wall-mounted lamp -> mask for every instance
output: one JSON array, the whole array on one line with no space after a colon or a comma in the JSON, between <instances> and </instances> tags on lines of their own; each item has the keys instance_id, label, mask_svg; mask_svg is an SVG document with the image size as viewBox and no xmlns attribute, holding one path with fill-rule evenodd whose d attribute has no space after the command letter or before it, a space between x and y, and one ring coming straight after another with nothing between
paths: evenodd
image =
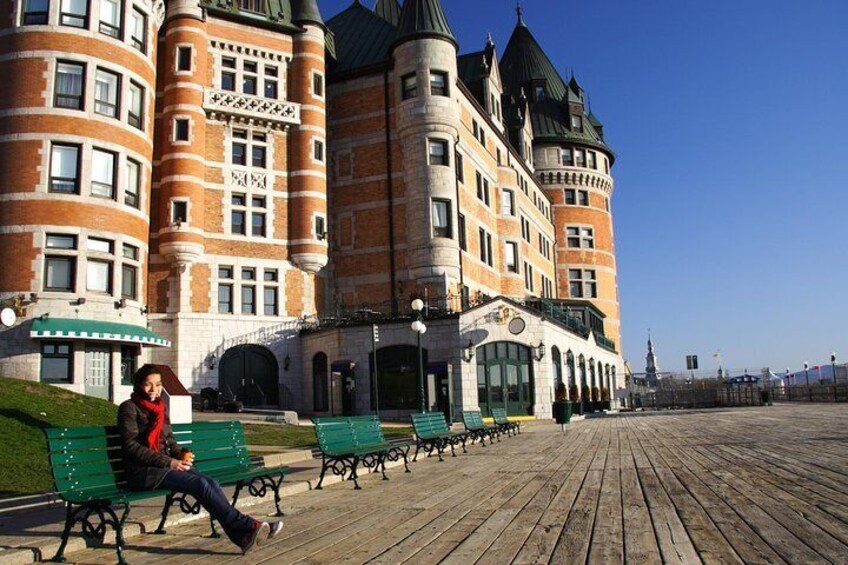
<instances>
[{"instance_id":1,"label":"wall-mounted lamp","mask_svg":"<svg viewBox=\"0 0 848 565\"><path fill-rule=\"evenodd\" d=\"M86 303L86 298L84 297L78 297L76 301L77 306L78 305L82 305Z\"/></svg>"},{"instance_id":2,"label":"wall-mounted lamp","mask_svg":"<svg viewBox=\"0 0 848 565\"><path fill-rule=\"evenodd\" d=\"M38 294L35 292L31 292L29 295L29 301L32 303L36 303L38 300Z\"/></svg>"},{"instance_id":3,"label":"wall-mounted lamp","mask_svg":"<svg viewBox=\"0 0 848 565\"><path fill-rule=\"evenodd\" d=\"M291 363L291 359L289 355L287 354L284 359L283 361L283 365L284 371L288 371L290 367Z\"/></svg>"},{"instance_id":4,"label":"wall-mounted lamp","mask_svg":"<svg viewBox=\"0 0 848 565\"><path fill-rule=\"evenodd\" d=\"M117 309L126 308L127 306L127 299L125 298L121 298L120 300L115 302L115 308Z\"/></svg>"},{"instance_id":5,"label":"wall-mounted lamp","mask_svg":"<svg viewBox=\"0 0 848 565\"><path fill-rule=\"evenodd\" d=\"M546 350L545 346L543 342L540 342L539 346L537 347L535 352L536 354L536 359L537 361L541 361L544 357L546 352Z\"/></svg>"},{"instance_id":6,"label":"wall-mounted lamp","mask_svg":"<svg viewBox=\"0 0 848 565\"><path fill-rule=\"evenodd\" d=\"M475 354L475 348L473 343L470 339L467 346L463 350L465 361L468 362L472 361Z\"/></svg>"},{"instance_id":7,"label":"wall-mounted lamp","mask_svg":"<svg viewBox=\"0 0 848 565\"><path fill-rule=\"evenodd\" d=\"M145 305L140 308L140 312L142 315L146 315L149 313L149 309L148 305Z\"/></svg>"},{"instance_id":8,"label":"wall-mounted lamp","mask_svg":"<svg viewBox=\"0 0 848 565\"><path fill-rule=\"evenodd\" d=\"M217 357L215 353L214 352L209 354L206 360L207 367L211 370L214 370L217 364Z\"/></svg>"}]
</instances>

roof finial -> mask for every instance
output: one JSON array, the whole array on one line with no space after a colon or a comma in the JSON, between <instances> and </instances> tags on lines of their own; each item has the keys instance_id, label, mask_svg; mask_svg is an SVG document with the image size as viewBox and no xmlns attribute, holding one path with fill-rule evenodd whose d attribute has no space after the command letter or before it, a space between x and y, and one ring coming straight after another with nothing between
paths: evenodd
<instances>
[{"instance_id":1,"label":"roof finial","mask_svg":"<svg viewBox=\"0 0 848 565\"><path fill-rule=\"evenodd\" d=\"M521 5L520 0L517 0L516 5L516 10L518 18L518 24L522 26L526 25L525 24L523 18L523 10Z\"/></svg>"},{"instance_id":2,"label":"roof finial","mask_svg":"<svg viewBox=\"0 0 848 565\"><path fill-rule=\"evenodd\" d=\"M487 45L492 46L494 45L492 33L490 32L488 32L487 37Z\"/></svg>"}]
</instances>

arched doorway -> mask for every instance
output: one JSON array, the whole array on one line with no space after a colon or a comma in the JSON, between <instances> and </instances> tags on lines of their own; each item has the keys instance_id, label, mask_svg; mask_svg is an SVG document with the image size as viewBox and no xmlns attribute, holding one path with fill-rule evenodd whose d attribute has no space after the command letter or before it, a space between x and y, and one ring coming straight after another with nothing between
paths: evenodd
<instances>
[{"instance_id":1,"label":"arched doorway","mask_svg":"<svg viewBox=\"0 0 848 565\"><path fill-rule=\"evenodd\" d=\"M242 400L246 407L279 406L279 374L277 361L271 352L263 347L252 345L242 345L231 348L223 355L219 367L219 387L224 394Z\"/></svg>"},{"instance_id":2,"label":"arched doorway","mask_svg":"<svg viewBox=\"0 0 848 565\"><path fill-rule=\"evenodd\" d=\"M491 415L491 408L504 408L510 416L532 415L534 403L534 387L530 347L512 342L497 342L477 347L477 370L478 404L484 416Z\"/></svg>"},{"instance_id":3,"label":"arched doorway","mask_svg":"<svg viewBox=\"0 0 848 565\"><path fill-rule=\"evenodd\" d=\"M551 351L552 356L553 374L553 392L556 396L556 392L560 385L563 385L562 362L561 353L558 347L554 346Z\"/></svg>"}]
</instances>

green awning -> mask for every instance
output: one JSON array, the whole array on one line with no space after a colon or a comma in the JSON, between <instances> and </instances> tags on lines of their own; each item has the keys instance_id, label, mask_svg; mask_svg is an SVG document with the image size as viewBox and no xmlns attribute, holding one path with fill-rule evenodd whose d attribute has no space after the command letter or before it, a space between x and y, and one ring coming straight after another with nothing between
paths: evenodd
<instances>
[{"instance_id":1,"label":"green awning","mask_svg":"<svg viewBox=\"0 0 848 565\"><path fill-rule=\"evenodd\" d=\"M36 318L29 333L31 338L40 339L74 339L131 343L153 346L171 347L171 343L147 328L140 326L128 324L81 319L45 318L47 319Z\"/></svg>"}]
</instances>

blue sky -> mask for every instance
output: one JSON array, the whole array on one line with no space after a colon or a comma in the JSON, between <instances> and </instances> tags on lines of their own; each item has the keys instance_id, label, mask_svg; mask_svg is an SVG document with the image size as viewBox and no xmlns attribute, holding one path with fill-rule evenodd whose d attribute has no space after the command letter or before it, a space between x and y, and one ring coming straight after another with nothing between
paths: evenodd
<instances>
[{"instance_id":1,"label":"blue sky","mask_svg":"<svg viewBox=\"0 0 848 565\"><path fill-rule=\"evenodd\" d=\"M708 0L601 0L593 2L562 0L523 0L525 22L564 76L573 68L616 151L614 208L623 330L623 351L635 372L644 370L645 340L651 327L663 371L682 368L688 353L700 354L702 368L715 368L714 352L720 348L724 366L755 371L762 367L800 369L804 361L828 363L831 350L848 362L848 96L848 5L845 0ZM463 52L481 49L488 31L502 53L516 22L514 0L442 0ZM352 0L320 0L320 7L326 19L350 5Z\"/></svg>"}]
</instances>

